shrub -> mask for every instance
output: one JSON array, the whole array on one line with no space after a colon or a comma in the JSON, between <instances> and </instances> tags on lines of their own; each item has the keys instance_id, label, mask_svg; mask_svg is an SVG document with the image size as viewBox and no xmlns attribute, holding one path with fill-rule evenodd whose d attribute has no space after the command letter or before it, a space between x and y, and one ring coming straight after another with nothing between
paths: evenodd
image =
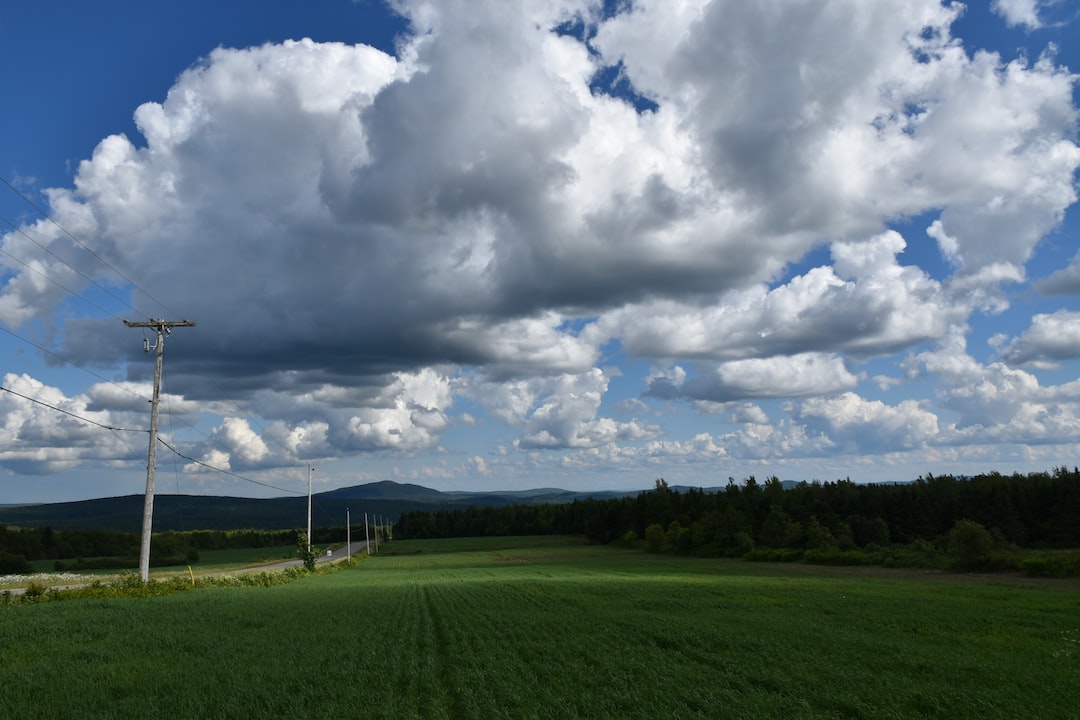
<instances>
[{"instance_id":1,"label":"shrub","mask_svg":"<svg viewBox=\"0 0 1080 720\"><path fill-rule=\"evenodd\" d=\"M649 552L657 553L666 550L666 535L662 526L656 522L646 527L645 532L645 541Z\"/></svg>"},{"instance_id":2,"label":"shrub","mask_svg":"<svg viewBox=\"0 0 1080 720\"><path fill-rule=\"evenodd\" d=\"M682 526L678 521L672 521L669 526L664 536L664 545L668 548L673 549L680 554L689 554L692 549L692 535L690 529Z\"/></svg>"},{"instance_id":3,"label":"shrub","mask_svg":"<svg viewBox=\"0 0 1080 720\"><path fill-rule=\"evenodd\" d=\"M1018 563L1019 569L1026 574L1032 576L1062 578L1069 578L1080 577L1080 552L1054 552L1029 555L1020 559Z\"/></svg>"},{"instance_id":4,"label":"shrub","mask_svg":"<svg viewBox=\"0 0 1080 720\"><path fill-rule=\"evenodd\" d=\"M307 533L303 531L297 532L297 555L303 562L304 568L309 572L313 572L316 568L316 553L313 546L309 543Z\"/></svg>"},{"instance_id":5,"label":"shrub","mask_svg":"<svg viewBox=\"0 0 1080 720\"><path fill-rule=\"evenodd\" d=\"M22 602L27 603L35 603L41 601L50 590L46 585L33 579L26 587L22 596Z\"/></svg>"},{"instance_id":6,"label":"shrub","mask_svg":"<svg viewBox=\"0 0 1080 720\"><path fill-rule=\"evenodd\" d=\"M759 547L751 550L742 557L742 560L760 562L796 562L802 559L804 553L800 550L785 548L765 548Z\"/></svg>"},{"instance_id":7,"label":"shrub","mask_svg":"<svg viewBox=\"0 0 1080 720\"><path fill-rule=\"evenodd\" d=\"M809 550L829 551L835 549L838 543L830 530L819 521L814 515L801 524L801 531L798 539L802 546Z\"/></svg>"},{"instance_id":8,"label":"shrub","mask_svg":"<svg viewBox=\"0 0 1080 720\"><path fill-rule=\"evenodd\" d=\"M920 538L906 545L900 546L894 546L882 551L882 556L881 564L886 567L896 567L930 569L939 569L944 567L944 560L941 550L931 542Z\"/></svg>"},{"instance_id":9,"label":"shrub","mask_svg":"<svg viewBox=\"0 0 1080 720\"><path fill-rule=\"evenodd\" d=\"M31 566L24 556L15 554L5 551L0 551L0 575L15 575L30 574L34 571Z\"/></svg>"},{"instance_id":10,"label":"shrub","mask_svg":"<svg viewBox=\"0 0 1080 720\"><path fill-rule=\"evenodd\" d=\"M993 545L993 536L985 527L978 523L967 519L963 519L956 522L948 534L947 543L948 553L955 568L961 570L980 570L987 569L989 555Z\"/></svg>"},{"instance_id":11,"label":"shrub","mask_svg":"<svg viewBox=\"0 0 1080 720\"><path fill-rule=\"evenodd\" d=\"M841 550L834 548L823 548L821 549L808 549L803 556L804 562L815 564L832 565L869 565L873 563L872 559L866 552L859 550Z\"/></svg>"},{"instance_id":12,"label":"shrub","mask_svg":"<svg viewBox=\"0 0 1080 720\"><path fill-rule=\"evenodd\" d=\"M740 531L735 534L734 539L734 546L729 554L736 556L742 556L754 549L754 541L751 535L747 532Z\"/></svg>"}]
</instances>

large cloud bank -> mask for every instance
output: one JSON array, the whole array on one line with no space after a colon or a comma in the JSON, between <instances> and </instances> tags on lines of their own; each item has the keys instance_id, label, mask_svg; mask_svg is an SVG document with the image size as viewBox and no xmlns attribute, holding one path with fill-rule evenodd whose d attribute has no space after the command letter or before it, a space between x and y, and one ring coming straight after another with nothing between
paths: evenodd
<instances>
[{"instance_id":1,"label":"large cloud bank","mask_svg":"<svg viewBox=\"0 0 1080 720\"><path fill-rule=\"evenodd\" d=\"M73 188L49 190L47 200L61 226L137 284L130 303L148 316L190 317L199 327L169 341L171 382L187 412L220 413L220 422L190 453L236 471L375 450L410 452L437 448L446 429L486 418L519 428L503 455L466 464L487 472L516 453L537 463L548 452L564 467L860 454L924 451L928 460L951 457L961 445L1074 442L1080 420L1076 382L1043 387L1032 371L1080 356L1077 314L1040 314L1020 336L999 338L999 358L977 362L964 343L972 313L1000 313L1010 304L1004 287L1026 280L1025 264L1077 197L1075 78L1051 56L1007 62L950 34L962 6L928 0L636 3L610 16L587 1L397 1L394 6L412 25L394 57L366 46L299 41L216 51L179 77L163 102L144 103L134 114L143 138L107 137L79 167ZM102 368L135 360L139 349L115 318L62 318L69 290L91 278L128 294L132 288L46 220L3 237L4 250L34 265L9 264L0 298L0 319L11 328L40 322L55 329L60 354ZM124 449L71 441L78 423L2 396L12 434L0 443L0 462L20 472L51 472L67 462L122 456ZM732 417L732 432L672 437L651 408L680 403ZM117 424L137 409L107 382L76 398L53 398ZM602 402L624 359L653 367L637 399L605 415ZM943 278L902 259L910 244L935 244L950 272ZM888 402L871 392L933 378L934 396ZM1044 282L1050 291L1077 293L1075 263ZM998 2L1003 17L1035 26L1031 3ZM890 355L904 361L893 377L868 376L865 364ZM892 222L929 216L918 237L903 237ZM5 379L32 391L32 377ZM146 374L129 378L145 395ZM616 75L620 93L598 81Z\"/></svg>"}]
</instances>

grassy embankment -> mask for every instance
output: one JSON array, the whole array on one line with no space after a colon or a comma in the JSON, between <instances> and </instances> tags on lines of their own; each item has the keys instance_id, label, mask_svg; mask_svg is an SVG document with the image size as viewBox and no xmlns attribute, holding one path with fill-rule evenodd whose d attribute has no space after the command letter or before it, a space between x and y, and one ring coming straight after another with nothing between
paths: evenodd
<instances>
[{"instance_id":1,"label":"grassy embankment","mask_svg":"<svg viewBox=\"0 0 1080 720\"><path fill-rule=\"evenodd\" d=\"M217 550L205 550L200 552L198 561L191 564L195 572L214 571L236 567L264 564L296 558L296 545L284 545L279 546ZM51 559L31 561L30 565L36 573L51 573L57 561ZM104 574L117 575L122 571L115 569L105 569L93 571L77 571L91 576ZM187 564L171 566L153 567L155 573L162 570L186 570ZM132 560L133 566L137 568L137 558Z\"/></svg>"},{"instance_id":2,"label":"grassy embankment","mask_svg":"<svg viewBox=\"0 0 1080 720\"><path fill-rule=\"evenodd\" d=\"M491 540L394 544L352 569L269 588L216 588L143 599L86 600L0 608L0 704L11 717L337 717L410 718L574 717L1073 718L1080 714L1080 588L1071 582L888 573L880 570L820 568L653 556L613 548Z\"/></svg>"}]
</instances>

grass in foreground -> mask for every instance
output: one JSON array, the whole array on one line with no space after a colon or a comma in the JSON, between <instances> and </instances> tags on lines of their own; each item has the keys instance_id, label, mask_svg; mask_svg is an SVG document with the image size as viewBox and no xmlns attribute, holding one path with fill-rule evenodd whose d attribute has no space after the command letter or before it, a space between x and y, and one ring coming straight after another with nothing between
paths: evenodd
<instances>
[{"instance_id":1,"label":"grass in foreground","mask_svg":"<svg viewBox=\"0 0 1080 720\"><path fill-rule=\"evenodd\" d=\"M0 608L0 706L12 717L246 717L505 718L647 717L952 718L1079 717L1080 597L1075 584L928 577L924 579L757 564L650 556L605 547L539 546L507 541L480 549L370 557L354 569L265 589L223 588L145 599L95 600Z\"/></svg>"}]
</instances>

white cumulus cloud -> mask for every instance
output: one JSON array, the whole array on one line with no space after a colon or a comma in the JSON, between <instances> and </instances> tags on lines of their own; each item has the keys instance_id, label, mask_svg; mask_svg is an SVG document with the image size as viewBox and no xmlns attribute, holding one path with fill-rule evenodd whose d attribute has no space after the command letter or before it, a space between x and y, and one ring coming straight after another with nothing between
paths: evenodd
<instances>
[{"instance_id":1,"label":"white cumulus cloud","mask_svg":"<svg viewBox=\"0 0 1080 720\"><path fill-rule=\"evenodd\" d=\"M68 291L115 289L145 316L179 314L198 323L169 339L170 401L185 415L213 414L211 437L191 442L192 453L240 468L284 467L303 458L382 452L398 457L438 448L456 413L480 408L519 436L498 441L531 458L548 451L561 462L653 462L662 457L787 457L864 447L915 451L980 426L1010 427L1028 417L1026 437L1066 438L1072 402L1025 370L1077 358L1075 309L1035 315L1028 330L1002 346L1002 363L979 363L963 348L975 314L1004 313L1035 252L1077 200L1076 75L1047 52L1008 61L953 34L963 5L929 0L747 2L731 0L601 4L584 0L395 0L391 7L410 23L394 56L368 46L300 40L212 52L180 75L163 99L134 109L139 136L109 135L77 167L71 186L43 191L56 224L32 221L0 237L0 322L47 338L62 356L128 376L56 402L110 421L136 412L150 373L136 338L109 313L71 314ZM41 472L83 458L121 455L117 447L93 447L79 426L4 399L10 408L3 466ZM908 353L910 378L932 376L940 394L924 401L865 398L863 365ZM732 412L740 427L673 438L656 415L641 419L657 397ZM891 227L917 217L947 260L936 273L907 258L913 241ZM617 397L618 421L604 405L622 363L652 365L636 403ZM1037 28L1046 3L996 0L992 9L1013 25ZM1045 292L1075 292L1076 259L1037 286ZM623 91L602 87L603 73L619 72ZM53 397L29 375L11 381ZM757 403L788 400L783 417ZM565 31L576 19L588 28L587 39ZM902 390L878 371L880 392Z\"/></svg>"}]
</instances>

